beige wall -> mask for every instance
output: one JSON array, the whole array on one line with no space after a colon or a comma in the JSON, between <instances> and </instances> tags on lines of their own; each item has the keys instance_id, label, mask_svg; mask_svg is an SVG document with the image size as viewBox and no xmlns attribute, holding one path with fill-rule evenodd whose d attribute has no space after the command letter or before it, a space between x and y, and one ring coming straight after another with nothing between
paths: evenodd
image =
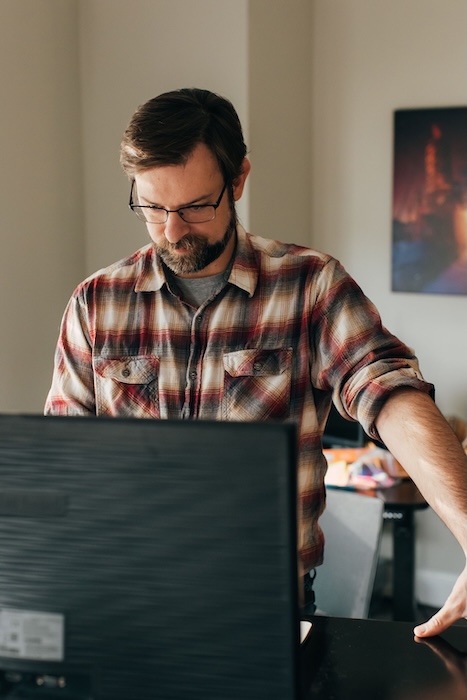
<instances>
[{"instance_id":1,"label":"beige wall","mask_svg":"<svg viewBox=\"0 0 467 700\"><path fill-rule=\"evenodd\" d=\"M117 161L120 136L135 106L161 91L184 85L201 85L231 97L245 126L253 165L250 193L239 214L247 227L258 233L314 245L337 255L381 309L386 325L417 349L426 376L435 382L441 409L467 415L467 349L466 297L394 294L390 290L392 114L395 108L465 103L467 41L465 0L219 0L0 0L0 35L2 156L0 226L0 317L3 325L0 352L0 411L41 411L51 374L53 349L63 308L76 283L88 273L128 253L146 241L146 233L126 209L128 186ZM424 513L419 519L419 567L451 574L460 567L459 550L433 514Z\"/></svg>"},{"instance_id":2,"label":"beige wall","mask_svg":"<svg viewBox=\"0 0 467 700\"><path fill-rule=\"evenodd\" d=\"M312 244L337 256L377 305L387 326L416 350L425 376L435 384L438 404L445 413L456 413L467 419L467 296L391 293L392 115L397 108L448 106L466 104L467 65L467 8L465 0L314 0L312 44L312 176L310 189L312 206ZM462 559L460 548L432 511L418 514L417 562L420 594L427 602L441 601L453 578L439 575L440 571L453 573L461 569Z\"/></svg>"},{"instance_id":3,"label":"beige wall","mask_svg":"<svg viewBox=\"0 0 467 700\"><path fill-rule=\"evenodd\" d=\"M81 190L80 106L78 84L77 6L75 0L0 0L0 75L2 108L0 112L1 153L2 165L0 173L0 308L1 330L0 355L0 411L41 412L51 375L53 351L65 298L82 275L84 258Z\"/></svg>"},{"instance_id":4,"label":"beige wall","mask_svg":"<svg viewBox=\"0 0 467 700\"><path fill-rule=\"evenodd\" d=\"M146 230L127 209L129 190L127 180L119 166L119 145L123 131L136 107L161 92L181 87L197 86L220 92L234 102L244 123L248 125L248 105L247 0L176 0L80 0L80 42L85 199L86 273L92 273L96 269L130 253L148 241ZM243 220L248 216L244 208L241 212Z\"/></svg>"},{"instance_id":5,"label":"beige wall","mask_svg":"<svg viewBox=\"0 0 467 700\"><path fill-rule=\"evenodd\" d=\"M310 245L310 177L311 159L310 100L311 96L312 4L309 0L272 1L268 0L252 0L249 4L249 91L248 95L251 172L250 181L250 222L252 232L265 237Z\"/></svg>"},{"instance_id":6,"label":"beige wall","mask_svg":"<svg viewBox=\"0 0 467 700\"><path fill-rule=\"evenodd\" d=\"M425 375L436 384L438 404L443 411L467 417L467 322L467 296L391 293L391 260L392 128L393 110L400 108L466 105L467 63L467 12L465 0L397 0L389 3L384 0L313 0L312 111L312 178L311 185L313 245L337 255L379 307L387 326L417 350Z\"/></svg>"}]
</instances>

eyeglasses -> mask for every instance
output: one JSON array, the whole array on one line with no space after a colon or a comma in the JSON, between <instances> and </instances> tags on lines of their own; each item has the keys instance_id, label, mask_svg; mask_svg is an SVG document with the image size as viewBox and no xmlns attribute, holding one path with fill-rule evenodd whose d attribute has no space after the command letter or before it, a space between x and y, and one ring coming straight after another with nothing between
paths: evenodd
<instances>
[{"instance_id":1,"label":"eyeglasses","mask_svg":"<svg viewBox=\"0 0 467 700\"><path fill-rule=\"evenodd\" d=\"M189 205L173 210L168 209L154 205L144 205L134 204L133 199L133 193L135 185L134 179L131 185L129 207L141 221L153 224L163 224L167 222L169 213L177 213L184 222L191 223L202 223L214 220L216 215L216 211L220 204L228 183L225 183L216 202L212 204Z\"/></svg>"}]
</instances>

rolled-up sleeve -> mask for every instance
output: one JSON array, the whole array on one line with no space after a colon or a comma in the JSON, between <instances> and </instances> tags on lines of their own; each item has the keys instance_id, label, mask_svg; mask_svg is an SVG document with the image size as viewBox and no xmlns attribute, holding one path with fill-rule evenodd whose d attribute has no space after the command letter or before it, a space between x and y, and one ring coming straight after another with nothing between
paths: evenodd
<instances>
[{"instance_id":1,"label":"rolled-up sleeve","mask_svg":"<svg viewBox=\"0 0 467 700\"><path fill-rule=\"evenodd\" d=\"M335 405L341 413L359 421L369 436L379 440L374 422L382 406L391 392L400 387L412 387L434 396L434 386L423 379L417 358L412 350L384 327L376 307L365 295L361 289L336 260L331 259L323 271L314 302L311 326L314 358L312 363L313 383L322 390L331 391Z\"/></svg>"}]
</instances>

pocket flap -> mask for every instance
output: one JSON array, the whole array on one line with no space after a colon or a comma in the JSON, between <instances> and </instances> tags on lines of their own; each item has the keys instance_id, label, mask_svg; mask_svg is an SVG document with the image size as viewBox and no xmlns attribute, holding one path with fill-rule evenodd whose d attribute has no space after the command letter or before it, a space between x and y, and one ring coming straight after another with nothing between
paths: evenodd
<instances>
[{"instance_id":1,"label":"pocket flap","mask_svg":"<svg viewBox=\"0 0 467 700\"><path fill-rule=\"evenodd\" d=\"M276 375L281 374L290 368L293 352L292 348L281 348L279 349L251 349L231 352L225 354L223 359L225 371L231 376L259 376Z\"/></svg>"},{"instance_id":2,"label":"pocket flap","mask_svg":"<svg viewBox=\"0 0 467 700\"><path fill-rule=\"evenodd\" d=\"M158 374L160 358L153 356L137 356L135 357L113 358L105 358L101 357L95 358L94 363L95 371L103 378L108 379L112 379L121 383L132 384L147 384L155 380Z\"/></svg>"}]
</instances>

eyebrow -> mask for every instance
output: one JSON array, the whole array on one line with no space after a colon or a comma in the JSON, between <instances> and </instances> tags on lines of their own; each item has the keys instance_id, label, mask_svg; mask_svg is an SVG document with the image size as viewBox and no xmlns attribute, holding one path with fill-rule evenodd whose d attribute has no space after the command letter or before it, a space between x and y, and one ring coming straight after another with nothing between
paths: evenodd
<instances>
[{"instance_id":1,"label":"eyebrow","mask_svg":"<svg viewBox=\"0 0 467 700\"><path fill-rule=\"evenodd\" d=\"M210 199L214 198L214 193L203 195L184 204L176 208L179 209L186 208L198 204L203 204L202 200L208 200L204 203L208 204ZM149 200L142 196L138 196L141 202L145 202L149 206L153 206L164 209L168 209L162 205L158 203L149 201Z\"/></svg>"}]
</instances>

